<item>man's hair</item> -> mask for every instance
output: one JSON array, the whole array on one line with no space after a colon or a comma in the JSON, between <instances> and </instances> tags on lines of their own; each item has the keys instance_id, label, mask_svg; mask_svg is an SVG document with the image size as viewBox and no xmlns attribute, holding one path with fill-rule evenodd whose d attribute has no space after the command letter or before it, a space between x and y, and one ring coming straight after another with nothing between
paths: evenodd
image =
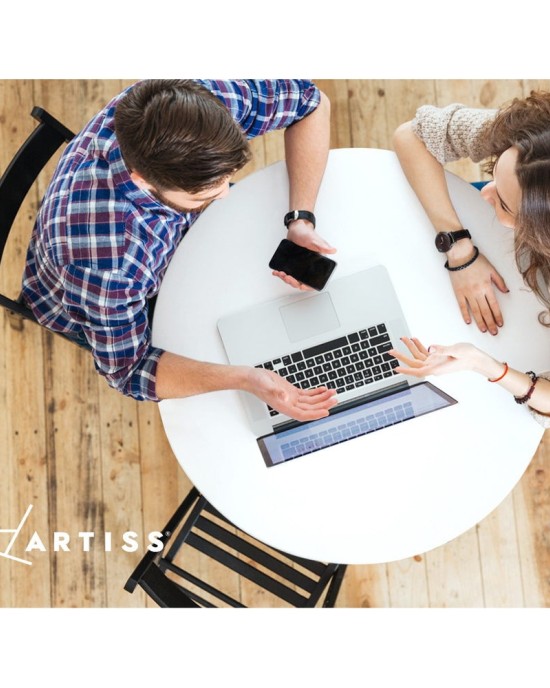
<instances>
[{"instance_id":1,"label":"man's hair","mask_svg":"<svg viewBox=\"0 0 550 688\"><path fill-rule=\"evenodd\" d=\"M115 114L115 130L124 160L128 167L139 174L159 191L180 190L197 193L211 188L245 165L250 158L250 149L243 131L234 120L226 106L204 87L191 80L145 80L135 85L117 104Z\"/></svg>"}]
</instances>

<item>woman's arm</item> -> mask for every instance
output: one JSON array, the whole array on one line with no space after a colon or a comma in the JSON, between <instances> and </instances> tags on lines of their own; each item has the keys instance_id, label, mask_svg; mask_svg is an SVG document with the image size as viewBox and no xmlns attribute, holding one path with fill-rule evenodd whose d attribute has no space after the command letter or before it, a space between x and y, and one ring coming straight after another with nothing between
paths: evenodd
<instances>
[{"instance_id":1,"label":"woman's arm","mask_svg":"<svg viewBox=\"0 0 550 688\"><path fill-rule=\"evenodd\" d=\"M429 151L423 142L413 131L412 122L407 122L397 129L393 138L394 148L406 177L426 212L436 232L458 230L462 228L462 224L452 204L448 190L443 166ZM495 294L494 285L502 292L508 291L505 282L489 261L482 254L467 268L454 272L449 272L452 284L464 321L470 325L472 316L481 332L490 331L494 336L503 324L503 317ZM471 239L461 239L455 243L446 254L449 266L454 267L463 265L474 256L474 245Z\"/></svg>"},{"instance_id":2,"label":"woman's arm","mask_svg":"<svg viewBox=\"0 0 550 688\"><path fill-rule=\"evenodd\" d=\"M423 377L429 375L437 375L466 370L478 373L520 399L528 394L533 384L531 376L511 368L505 363L498 361L485 352L468 343L461 343L448 346L430 346L428 350L417 338L406 338L401 339L410 351L412 358L405 356L395 349L388 352L404 364L396 368L398 372L416 377ZM550 381L541 377L535 384L528 402L529 407L544 415L550 415Z\"/></svg>"}]
</instances>

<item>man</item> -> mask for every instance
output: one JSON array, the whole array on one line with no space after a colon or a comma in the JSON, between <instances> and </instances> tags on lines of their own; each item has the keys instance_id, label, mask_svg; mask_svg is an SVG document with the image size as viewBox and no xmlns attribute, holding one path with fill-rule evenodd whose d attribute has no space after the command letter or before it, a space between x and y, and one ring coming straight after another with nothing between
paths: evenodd
<instances>
[{"instance_id":1,"label":"man","mask_svg":"<svg viewBox=\"0 0 550 688\"><path fill-rule=\"evenodd\" d=\"M157 293L170 259L180 241L207 203L226 197L231 177L250 157L247 139L283 127L290 189L290 210L306 211L287 218L288 239L319 252L331 253L335 250L314 233L314 205L327 161L329 142L329 106L327 98L310 81L294 80L261 81L149 80L137 83L112 100L71 142L61 159L42 204L29 247L23 285L23 297L41 323L52 330L61 331L91 349L97 370L118 390L137 399L160 400L231 388L254 393L270 406L301 421L324 416L335 402L333 389L300 390L268 370L196 361L152 346L147 304ZM281 273L277 275L293 287L302 288L292 277Z\"/></svg>"}]
</instances>

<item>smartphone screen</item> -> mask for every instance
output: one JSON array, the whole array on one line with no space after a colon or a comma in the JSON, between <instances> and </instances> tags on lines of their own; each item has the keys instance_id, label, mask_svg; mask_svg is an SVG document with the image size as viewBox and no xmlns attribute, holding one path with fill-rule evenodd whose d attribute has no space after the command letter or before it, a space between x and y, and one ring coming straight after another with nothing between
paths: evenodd
<instances>
[{"instance_id":1,"label":"smartphone screen","mask_svg":"<svg viewBox=\"0 0 550 688\"><path fill-rule=\"evenodd\" d=\"M283 239L269 263L271 269L284 272L306 285L318 290L323 289L336 266L336 262L321 254L299 246L287 239Z\"/></svg>"}]
</instances>

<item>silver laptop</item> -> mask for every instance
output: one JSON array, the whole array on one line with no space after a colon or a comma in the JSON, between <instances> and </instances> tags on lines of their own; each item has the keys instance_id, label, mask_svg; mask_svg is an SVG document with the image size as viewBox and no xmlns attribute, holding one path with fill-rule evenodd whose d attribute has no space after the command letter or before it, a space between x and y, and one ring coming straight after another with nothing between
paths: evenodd
<instances>
[{"instance_id":1,"label":"silver laptop","mask_svg":"<svg viewBox=\"0 0 550 688\"><path fill-rule=\"evenodd\" d=\"M387 270L380 264L332 281L323 292L295 294L259 304L221 318L218 327L230 364L263 367L274 371L297 386L308 388L324 385L337 391L339 404L331 411L331 417L342 419L341 413L353 409L354 416L363 409L368 416L373 401L383 398L387 407L392 395L396 395L397 414L390 414L388 423L401 421L455 402L427 382L422 395L415 394L415 398L421 398L421 408L406 411L406 419L399 409L405 392L410 388L407 378L394 370L398 363L387 351L399 345L401 336L410 336L404 316ZM266 464L272 465L325 447L331 433L330 423L322 429L323 443L317 438L311 443L297 441L294 435L299 431L301 441L324 422L316 421L300 423L276 411L251 394L242 393L243 402ZM344 436L336 432L334 441L342 441L352 438L347 430ZM291 433L294 450L282 448Z\"/></svg>"}]
</instances>

